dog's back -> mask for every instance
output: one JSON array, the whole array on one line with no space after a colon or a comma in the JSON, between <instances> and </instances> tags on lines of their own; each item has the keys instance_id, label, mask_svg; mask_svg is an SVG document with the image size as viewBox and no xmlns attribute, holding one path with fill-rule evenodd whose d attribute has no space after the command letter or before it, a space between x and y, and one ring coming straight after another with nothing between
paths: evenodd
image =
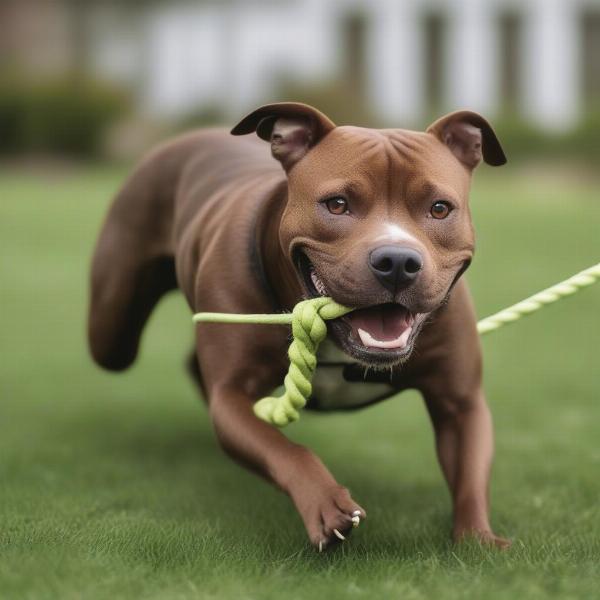
<instances>
[{"instance_id":1,"label":"dog's back","mask_svg":"<svg viewBox=\"0 0 600 600\"><path fill-rule=\"evenodd\" d=\"M142 330L155 305L165 293L177 287L175 264L176 247L185 229L206 200L244 170L255 174L258 166L271 171L276 169L262 143L231 137L226 130L212 129L190 133L160 146L141 161L118 193L111 206L99 237L92 260L88 332L89 347L94 360L102 367L116 371L126 369L135 360ZM182 195L181 187L188 191Z\"/></svg>"}]
</instances>

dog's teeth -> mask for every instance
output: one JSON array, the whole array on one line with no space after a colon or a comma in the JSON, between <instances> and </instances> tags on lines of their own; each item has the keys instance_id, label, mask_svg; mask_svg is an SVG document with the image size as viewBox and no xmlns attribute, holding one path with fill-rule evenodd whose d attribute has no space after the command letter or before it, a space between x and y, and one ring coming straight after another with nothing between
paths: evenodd
<instances>
[{"instance_id":1,"label":"dog's teeth","mask_svg":"<svg viewBox=\"0 0 600 600\"><path fill-rule=\"evenodd\" d=\"M320 279L312 267L310 271L311 280L315 288L319 294L324 296L328 294L325 286Z\"/></svg>"}]
</instances>

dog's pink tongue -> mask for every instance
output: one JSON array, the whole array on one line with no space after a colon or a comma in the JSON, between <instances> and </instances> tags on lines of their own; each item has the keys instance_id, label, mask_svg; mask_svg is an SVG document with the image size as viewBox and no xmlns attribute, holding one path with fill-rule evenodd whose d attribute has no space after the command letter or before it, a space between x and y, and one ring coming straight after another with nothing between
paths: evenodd
<instances>
[{"instance_id":1,"label":"dog's pink tongue","mask_svg":"<svg viewBox=\"0 0 600 600\"><path fill-rule=\"evenodd\" d=\"M348 314L348 319L356 329L363 345L371 347L390 348L400 348L406 346L412 327L412 317L408 311L399 305L389 304L364 309L360 309Z\"/></svg>"}]
</instances>

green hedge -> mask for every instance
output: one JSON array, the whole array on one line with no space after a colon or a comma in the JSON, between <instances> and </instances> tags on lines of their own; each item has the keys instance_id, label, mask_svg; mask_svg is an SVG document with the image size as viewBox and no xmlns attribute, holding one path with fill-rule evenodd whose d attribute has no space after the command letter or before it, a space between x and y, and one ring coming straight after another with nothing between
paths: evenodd
<instances>
[{"instance_id":1,"label":"green hedge","mask_svg":"<svg viewBox=\"0 0 600 600\"><path fill-rule=\"evenodd\" d=\"M600 158L600 113L594 112L588 112L574 129L563 133L550 133L534 127L521 120L514 118L494 119L494 127L508 155L512 158L566 158L580 161L597 163Z\"/></svg>"},{"instance_id":2,"label":"green hedge","mask_svg":"<svg viewBox=\"0 0 600 600\"><path fill-rule=\"evenodd\" d=\"M91 157L99 154L107 127L129 108L129 99L122 91L112 86L81 78L70 78L40 83L27 82L16 79L0 81L0 153L6 155L39 152L59 153L81 157Z\"/></svg>"}]
</instances>

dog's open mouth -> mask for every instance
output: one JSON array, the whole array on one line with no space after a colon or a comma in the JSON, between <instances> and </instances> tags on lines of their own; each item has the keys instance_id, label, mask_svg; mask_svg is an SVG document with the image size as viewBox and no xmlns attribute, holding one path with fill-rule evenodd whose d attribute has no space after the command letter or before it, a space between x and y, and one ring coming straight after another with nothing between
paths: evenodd
<instances>
[{"instance_id":1,"label":"dog's open mouth","mask_svg":"<svg viewBox=\"0 0 600 600\"><path fill-rule=\"evenodd\" d=\"M389 303L357 310L347 315L346 319L350 324L364 346L370 348L393 349L404 349L407 345L416 318L404 306Z\"/></svg>"},{"instance_id":2,"label":"dog's open mouth","mask_svg":"<svg viewBox=\"0 0 600 600\"><path fill-rule=\"evenodd\" d=\"M400 303L385 303L360 308L342 317L329 322L330 333L335 342L348 354L362 363L371 366L389 367L405 361L412 351L417 333L425 319L426 314L414 313ZM297 262L308 297L329 296L328 289L306 256L301 254Z\"/></svg>"}]
</instances>

